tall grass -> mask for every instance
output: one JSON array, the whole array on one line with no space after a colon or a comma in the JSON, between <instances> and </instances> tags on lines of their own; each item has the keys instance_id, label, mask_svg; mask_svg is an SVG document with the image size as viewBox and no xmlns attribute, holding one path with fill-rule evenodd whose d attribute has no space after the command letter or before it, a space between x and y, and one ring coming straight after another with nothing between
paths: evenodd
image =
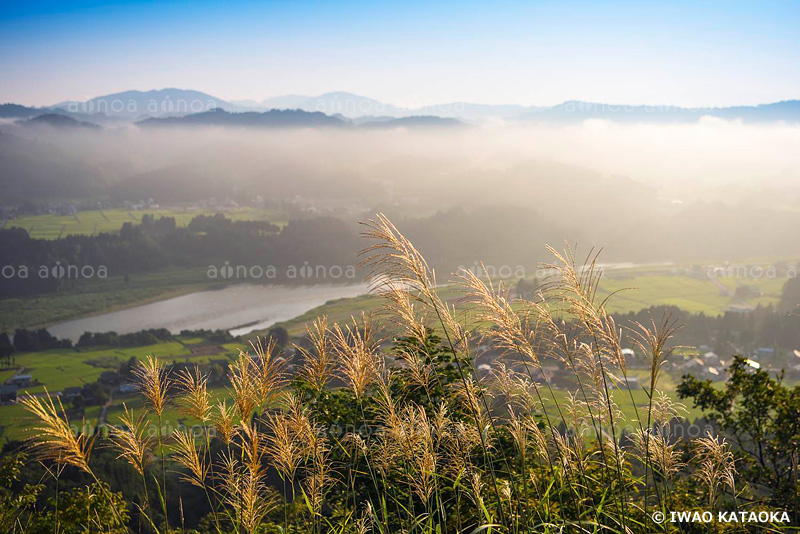
<instances>
[{"instance_id":1,"label":"tall grass","mask_svg":"<svg viewBox=\"0 0 800 534\"><path fill-rule=\"evenodd\" d=\"M373 291L385 298L385 308L374 317L363 316L345 325L329 324L323 316L310 325L306 342L297 346L298 371L289 377L286 356L272 343L256 342L229 365L230 398L215 403L207 391L208 377L197 370L170 377L156 358L148 358L136 373L149 409L137 416L127 409L109 442L140 476L146 492L148 467L158 455L161 475L153 477L159 495L148 495L140 510L148 529L166 533L168 526L153 521L151 500L157 497L167 518L167 464L181 471L184 481L205 491L216 532L366 532L661 532L665 528L649 519L650 510L666 511L686 495L687 481L714 506L726 490L734 491L735 463L724 442L710 436L696 440L697 461L688 463L669 432L669 422L682 409L657 390L661 369L671 352L669 341L676 327L670 320L620 329L595 295L601 274L592 255L579 266L572 251L552 250L554 278L531 300L513 300L507 287L464 270L454 275L464 298L447 303L438 295L436 274L412 243L384 216L364 224L363 265L369 269ZM43 460L77 468L93 475L88 458L94 442L87 436L72 433L62 407L48 395L21 401L38 420L37 435L30 443ZM636 406L622 345L635 345L650 363L646 406ZM183 432L163 433L160 415L173 402L204 425L204 440ZM334 398L345 399L350 420L337 422L348 431L337 435L325 427ZM575 386L565 400L557 394L548 369L556 364L569 373ZM487 373L476 368L476 347L487 344L505 353ZM629 395L638 416L627 422L614 400ZM274 468L283 482L279 493L268 484L268 469ZM154 439L144 431L154 414L159 429ZM627 424L636 430L625 440L620 429ZM211 427L215 430L217 448L208 437Z\"/></svg>"}]
</instances>

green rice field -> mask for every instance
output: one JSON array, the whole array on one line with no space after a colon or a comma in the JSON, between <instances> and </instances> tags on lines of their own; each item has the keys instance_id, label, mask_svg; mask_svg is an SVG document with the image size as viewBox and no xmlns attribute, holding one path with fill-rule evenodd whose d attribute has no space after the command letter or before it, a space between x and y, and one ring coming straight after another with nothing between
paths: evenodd
<instances>
[{"instance_id":1,"label":"green rice field","mask_svg":"<svg viewBox=\"0 0 800 534\"><path fill-rule=\"evenodd\" d=\"M235 358L244 344L203 345L203 350L196 350L198 343L188 343L182 340L140 347L90 350L61 349L21 354L16 357L16 366L34 378L30 387L20 389L17 395L32 394L43 394L46 390L54 395L68 387L79 386L97 381L102 372L118 366L133 357L141 360L151 354L167 362L185 362L206 363L210 360ZM26 413L20 405L2 405L0 409L0 443L26 437L25 429L29 422ZM142 406L143 398L136 394L113 397L107 412L107 422L114 424L123 409L123 403L134 409ZM185 419L174 406L164 412L163 420L173 424L186 423ZM87 425L95 425L100 412L101 406L88 406L84 417ZM0 383L15 375L16 370L2 370L0 374ZM225 388L215 388L214 393L216 398L227 394Z\"/></svg>"},{"instance_id":2,"label":"green rice field","mask_svg":"<svg viewBox=\"0 0 800 534\"><path fill-rule=\"evenodd\" d=\"M117 233L125 222L136 224L140 223L143 215L147 214L156 217L175 217L177 226L186 226L197 215L213 215L221 211L214 209L151 209L135 210L117 209L80 211L73 215L60 215L52 214L28 215L9 220L6 225L7 228L24 228L31 237L39 239L56 239L73 235L95 235L99 233ZM233 220L261 220L280 225L285 224L284 215L277 210L244 207L223 211L226 217Z\"/></svg>"}]
</instances>

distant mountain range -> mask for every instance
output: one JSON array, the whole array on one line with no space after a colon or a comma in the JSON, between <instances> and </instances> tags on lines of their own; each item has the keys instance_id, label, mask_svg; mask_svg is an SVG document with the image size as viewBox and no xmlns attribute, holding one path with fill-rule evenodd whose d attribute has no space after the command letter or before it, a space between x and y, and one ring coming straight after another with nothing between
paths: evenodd
<instances>
[{"instance_id":1,"label":"distant mountain range","mask_svg":"<svg viewBox=\"0 0 800 534\"><path fill-rule=\"evenodd\" d=\"M345 127L386 129L393 128L427 128L464 126L463 122L455 119L432 116L418 116L398 118L375 118L357 123L339 115L332 116L319 112L312 112L300 110L279 110L275 109L267 111L229 112L222 109L216 109L211 111L178 117L151 118L135 123L141 127L194 126L217 126L263 128L313 128L328 127L341 128Z\"/></svg>"},{"instance_id":2,"label":"distant mountain range","mask_svg":"<svg viewBox=\"0 0 800 534\"><path fill-rule=\"evenodd\" d=\"M671 106L640 106L617 105L576 101L569 101L552 107L539 109L521 114L517 118L522 121L557 123L574 123L592 119L601 119L615 122L638 123L689 123L698 121L702 117L713 117L728 120L739 120L750 123L776 122L780 121L793 122L800 122L800 99L782 102L752 106L744 106L709 108L686 108Z\"/></svg>"},{"instance_id":3,"label":"distant mountain range","mask_svg":"<svg viewBox=\"0 0 800 534\"><path fill-rule=\"evenodd\" d=\"M231 102L231 104L252 109L300 109L306 111L316 111L356 119L363 117L379 117L402 118L414 116L434 116L467 120L480 120L490 118L509 118L538 108L510 105L487 105L458 102L404 108L347 92L331 92L316 96L290 95L271 98L258 102L252 100Z\"/></svg>"},{"instance_id":4,"label":"distant mountain range","mask_svg":"<svg viewBox=\"0 0 800 534\"><path fill-rule=\"evenodd\" d=\"M255 127L341 127L346 125L345 121L319 112L308 112L300 110L273 110L261 112L244 112L232 113L220 108L210 111L178 117L150 118L137 123L138 125L147 127L162 126L232 126Z\"/></svg>"},{"instance_id":5,"label":"distant mountain range","mask_svg":"<svg viewBox=\"0 0 800 534\"><path fill-rule=\"evenodd\" d=\"M240 124L250 121L261 124L300 121L305 123L334 124L333 118L353 124L381 124L385 127L404 125L388 121L402 119L410 126L434 122L434 118L473 122L481 122L492 119L526 123L534 122L560 124L576 123L589 119L600 119L618 122L661 123L693 123L705 116L755 123L784 121L793 123L800 122L800 99L760 105L707 108L690 108L670 106L635 106L577 101L568 101L552 107L529 107L513 105L489 105L457 102L409 108L404 108L347 92L332 92L316 96L288 95L271 98L259 102L250 100L227 101L199 91L169 88L149 91L127 91L93 98L84 102L66 101L45 108L34 108L11 103L0 105L0 118L28 119L47 113L66 115L80 121L98 124L108 124L194 116L189 122L200 124L209 119L217 125L223 116L206 114L220 110L233 114L258 113L225 119ZM271 110L297 110L316 115L312 117L284 115L262 115ZM326 120L315 114L326 115Z\"/></svg>"},{"instance_id":6,"label":"distant mountain range","mask_svg":"<svg viewBox=\"0 0 800 534\"><path fill-rule=\"evenodd\" d=\"M93 123L78 120L70 116L54 113L47 113L22 121L22 124L28 126L47 126L55 128L85 129L94 130L102 128Z\"/></svg>"},{"instance_id":7,"label":"distant mountain range","mask_svg":"<svg viewBox=\"0 0 800 534\"><path fill-rule=\"evenodd\" d=\"M133 90L96 97L84 102L67 101L56 104L53 108L63 109L70 113L81 113L86 114L101 113L107 116L120 117L135 120L139 120L151 117L158 117L181 116L200 113L220 108L229 111L244 111L239 107L220 99L199 91L168 88L159 90L141 91Z\"/></svg>"},{"instance_id":8,"label":"distant mountain range","mask_svg":"<svg viewBox=\"0 0 800 534\"><path fill-rule=\"evenodd\" d=\"M359 126L364 128L383 129L387 129L401 127L415 128L430 127L443 128L460 127L465 125L462 121L452 118L446 118L435 116L410 116L412 117L391 118L387 119L379 118L376 120L369 120L358 122Z\"/></svg>"}]
</instances>

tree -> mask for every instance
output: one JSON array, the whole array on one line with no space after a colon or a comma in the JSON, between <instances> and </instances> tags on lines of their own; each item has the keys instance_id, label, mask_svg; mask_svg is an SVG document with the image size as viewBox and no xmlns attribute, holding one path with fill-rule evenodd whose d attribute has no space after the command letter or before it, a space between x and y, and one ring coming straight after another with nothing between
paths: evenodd
<instances>
[{"instance_id":1,"label":"tree","mask_svg":"<svg viewBox=\"0 0 800 534\"><path fill-rule=\"evenodd\" d=\"M268 331L268 337L272 338L275 342L278 347L283 347L287 344L289 339L289 335L287 331L284 327L280 326L275 326Z\"/></svg>"},{"instance_id":2,"label":"tree","mask_svg":"<svg viewBox=\"0 0 800 534\"><path fill-rule=\"evenodd\" d=\"M137 357L131 356L128 360L121 365L119 370L119 374L122 380L128 382L132 381L134 377L134 371L139 364Z\"/></svg>"},{"instance_id":3,"label":"tree","mask_svg":"<svg viewBox=\"0 0 800 534\"><path fill-rule=\"evenodd\" d=\"M723 389L716 389L710 380L702 381L686 374L677 389L680 398L692 398L694 406L702 409L706 418L713 422L737 444L740 455L737 464L740 473L770 496L771 503L780 509L794 510L794 522L800 521L800 487L798 483L798 463L800 456L800 385L790 389L783 384L783 372L774 379L767 370L752 368L743 357L737 355L728 370L730 378Z\"/></svg>"},{"instance_id":4,"label":"tree","mask_svg":"<svg viewBox=\"0 0 800 534\"><path fill-rule=\"evenodd\" d=\"M529 281L524 278L520 278L517 283L516 286L517 297L528 300L535 299L537 290L539 289L538 279L534 279Z\"/></svg>"},{"instance_id":5,"label":"tree","mask_svg":"<svg viewBox=\"0 0 800 534\"><path fill-rule=\"evenodd\" d=\"M84 386L83 390L92 400L91 404L104 405L110 398L108 389L99 382L93 382Z\"/></svg>"},{"instance_id":6,"label":"tree","mask_svg":"<svg viewBox=\"0 0 800 534\"><path fill-rule=\"evenodd\" d=\"M24 454L16 453L0 457L0 530L4 532L14 532L21 517L35 505L38 496L43 488L43 484L26 484L20 491L12 491L12 487L19 481L21 470L25 467L27 458Z\"/></svg>"},{"instance_id":7,"label":"tree","mask_svg":"<svg viewBox=\"0 0 800 534\"><path fill-rule=\"evenodd\" d=\"M82 410L85 406L85 400L83 396L79 394L74 397L72 401L72 406L78 410Z\"/></svg>"},{"instance_id":8,"label":"tree","mask_svg":"<svg viewBox=\"0 0 800 534\"><path fill-rule=\"evenodd\" d=\"M12 355L15 349L7 333L3 332L0 335L0 357L6 357Z\"/></svg>"},{"instance_id":9,"label":"tree","mask_svg":"<svg viewBox=\"0 0 800 534\"><path fill-rule=\"evenodd\" d=\"M55 507L55 499L49 499L52 509L45 514L35 514L29 533L52 533L54 525L59 524L59 532L66 534L77 534L87 532L101 532L111 534L127 534L129 531L126 525L129 519L127 504L124 499L122 493L111 492L107 483L99 482L87 487L77 487L61 492L58 497L58 508ZM91 510L91 514L87 514L87 510Z\"/></svg>"},{"instance_id":10,"label":"tree","mask_svg":"<svg viewBox=\"0 0 800 534\"><path fill-rule=\"evenodd\" d=\"M34 340L31 334L28 330L23 328L24 329L16 329L14 336L14 347L17 352L30 352L35 350Z\"/></svg>"},{"instance_id":11,"label":"tree","mask_svg":"<svg viewBox=\"0 0 800 534\"><path fill-rule=\"evenodd\" d=\"M790 278L784 285L782 291L781 300L779 305L779 309L784 312L791 313L800 313L800 278Z\"/></svg>"},{"instance_id":12,"label":"tree","mask_svg":"<svg viewBox=\"0 0 800 534\"><path fill-rule=\"evenodd\" d=\"M3 361L3 365L6 367L11 367L11 356L14 354L15 350L10 338L7 333L3 332L0 335L0 357Z\"/></svg>"}]
</instances>

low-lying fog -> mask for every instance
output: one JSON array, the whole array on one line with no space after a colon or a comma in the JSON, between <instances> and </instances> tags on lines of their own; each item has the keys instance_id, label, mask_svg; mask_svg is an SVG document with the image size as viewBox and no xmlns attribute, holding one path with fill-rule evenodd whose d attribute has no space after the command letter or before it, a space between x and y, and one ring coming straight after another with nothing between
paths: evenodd
<instances>
[{"instance_id":1,"label":"low-lying fog","mask_svg":"<svg viewBox=\"0 0 800 534\"><path fill-rule=\"evenodd\" d=\"M318 207L367 211L373 208L398 209L405 215L425 215L455 206L471 209L487 205L512 205L533 209L547 221L558 221L565 231L614 248L617 240L674 239L673 250L680 250L682 238L691 241L733 232L744 247L767 241L770 245L741 253L795 253L800 195L800 126L783 124L751 125L708 118L693 124L621 124L597 120L571 126L503 124L436 129L241 129L125 126L94 131L3 124L0 142L4 205L38 198L104 196L117 201L150 198L164 205L195 201L211 196L244 199L260 196L274 202L299 196ZM707 226L714 231L696 232L695 225Z\"/></svg>"}]
</instances>

